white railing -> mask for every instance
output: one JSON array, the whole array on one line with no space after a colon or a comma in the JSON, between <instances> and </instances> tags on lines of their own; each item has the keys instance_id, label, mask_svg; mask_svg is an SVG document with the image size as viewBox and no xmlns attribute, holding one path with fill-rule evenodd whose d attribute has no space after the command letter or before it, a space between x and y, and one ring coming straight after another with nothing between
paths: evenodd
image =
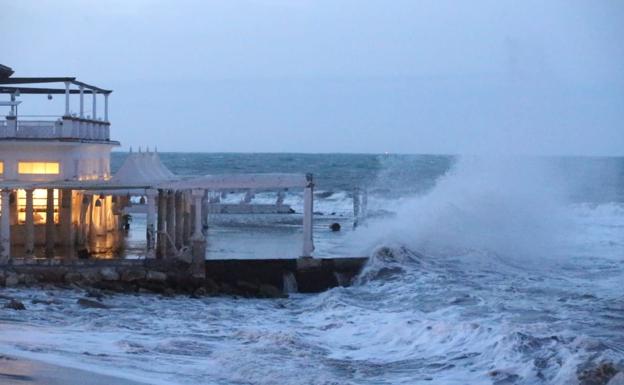
<instances>
[{"instance_id":1,"label":"white railing","mask_svg":"<svg viewBox=\"0 0 624 385\"><path fill-rule=\"evenodd\" d=\"M32 120L8 119L0 122L0 138L44 139L62 139L99 140L109 140L110 136L110 124L104 121L85 119L80 119L69 117L64 117L56 120Z\"/></svg>"},{"instance_id":2,"label":"white railing","mask_svg":"<svg viewBox=\"0 0 624 385\"><path fill-rule=\"evenodd\" d=\"M16 138L25 138L46 139L58 137L56 136L57 131L56 127L58 123L54 121L17 121Z\"/></svg>"}]
</instances>

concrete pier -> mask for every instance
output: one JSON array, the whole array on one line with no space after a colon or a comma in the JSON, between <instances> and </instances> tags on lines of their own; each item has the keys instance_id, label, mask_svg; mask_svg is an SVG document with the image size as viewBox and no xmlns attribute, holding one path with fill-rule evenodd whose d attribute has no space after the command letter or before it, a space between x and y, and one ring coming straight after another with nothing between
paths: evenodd
<instances>
[{"instance_id":1,"label":"concrete pier","mask_svg":"<svg viewBox=\"0 0 624 385\"><path fill-rule=\"evenodd\" d=\"M231 295L247 297L277 298L285 296L295 288L298 292L305 293L320 292L336 286L347 286L351 284L365 265L367 258L344 258L318 259L313 262L296 259L232 260L206 260L203 272L198 274L195 266L176 259L112 260L88 260L26 259L16 258L11 265L0 264L0 285L25 285L46 283L64 285L71 284L123 292L151 291L156 293L206 295Z\"/></svg>"}]
</instances>

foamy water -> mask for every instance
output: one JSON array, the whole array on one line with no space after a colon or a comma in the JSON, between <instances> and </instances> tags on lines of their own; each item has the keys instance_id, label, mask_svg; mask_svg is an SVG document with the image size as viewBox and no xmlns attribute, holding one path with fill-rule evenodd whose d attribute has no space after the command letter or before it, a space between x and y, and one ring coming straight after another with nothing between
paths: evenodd
<instances>
[{"instance_id":1,"label":"foamy water","mask_svg":"<svg viewBox=\"0 0 624 385\"><path fill-rule=\"evenodd\" d=\"M223 297L193 299L184 297L162 298L156 295L115 295L104 299L113 309L81 309L75 302L83 293L62 290L6 289L3 294L14 296L26 303L26 312L2 311L0 351L157 384L530 384L575 384L578 371L605 361L624 366L624 294L624 203L617 201L567 201L564 183L554 183L549 171L535 165L509 164L505 167L489 162L469 161L458 165L425 193L371 195L370 209L395 212L369 221L364 227L335 236L322 228L334 218L350 222L347 213L351 204L348 191L317 200L324 214L318 221L317 242L328 255L333 251L369 254L371 259L354 286L312 295L292 294L289 299L272 300L238 299ZM52 305L32 303L35 298L55 299ZM288 196L297 211L297 193ZM233 233L237 226L225 224L221 227ZM230 236L244 244L249 236ZM294 221L283 228L296 228Z\"/></svg>"}]
</instances>

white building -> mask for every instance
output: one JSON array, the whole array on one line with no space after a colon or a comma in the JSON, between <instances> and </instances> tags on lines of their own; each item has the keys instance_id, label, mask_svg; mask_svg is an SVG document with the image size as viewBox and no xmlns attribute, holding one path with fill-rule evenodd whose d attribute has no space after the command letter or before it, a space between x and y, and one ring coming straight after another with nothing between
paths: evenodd
<instances>
[{"instance_id":1,"label":"white building","mask_svg":"<svg viewBox=\"0 0 624 385\"><path fill-rule=\"evenodd\" d=\"M142 196L147 202L146 256L163 258L177 255L187 246L205 244L202 225L207 192L235 189L305 188L304 233L302 256L310 256L313 250L312 233L312 175L282 174L178 177L164 167L155 153L133 153L113 178L110 171L110 152L120 143L110 139L108 101L112 91L81 82L72 77L14 77L11 68L0 65L0 93L9 97L0 103L0 114L5 110L5 119L0 122L0 263L10 262L12 257L66 257L107 253L111 256L121 245L120 221L130 196ZM32 94L50 98L54 95L64 96L65 106L63 115L41 120L19 115L21 96ZM85 114L85 103L91 103L90 116ZM76 111L69 109L77 100L79 107ZM42 87L53 84L56 88Z\"/></svg>"}]
</instances>

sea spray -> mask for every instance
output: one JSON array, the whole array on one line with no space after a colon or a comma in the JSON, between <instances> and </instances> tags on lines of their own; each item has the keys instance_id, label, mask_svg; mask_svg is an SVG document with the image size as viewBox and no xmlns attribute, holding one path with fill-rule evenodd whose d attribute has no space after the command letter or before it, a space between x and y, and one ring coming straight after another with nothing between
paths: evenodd
<instances>
[{"instance_id":1,"label":"sea spray","mask_svg":"<svg viewBox=\"0 0 624 385\"><path fill-rule=\"evenodd\" d=\"M401 204L391 208L397 216L371 221L368 226L353 234L351 244L360 244L371 250L389 243L400 244L423 253L435 255L462 255L476 251L485 252L505 258L536 262L558 255L561 244L574 225L568 220L565 209L565 192L554 175L554 169L548 166L544 159L503 157L490 158L480 157L461 157L448 171L438 179L434 187L424 194L401 200Z\"/></svg>"}]
</instances>

